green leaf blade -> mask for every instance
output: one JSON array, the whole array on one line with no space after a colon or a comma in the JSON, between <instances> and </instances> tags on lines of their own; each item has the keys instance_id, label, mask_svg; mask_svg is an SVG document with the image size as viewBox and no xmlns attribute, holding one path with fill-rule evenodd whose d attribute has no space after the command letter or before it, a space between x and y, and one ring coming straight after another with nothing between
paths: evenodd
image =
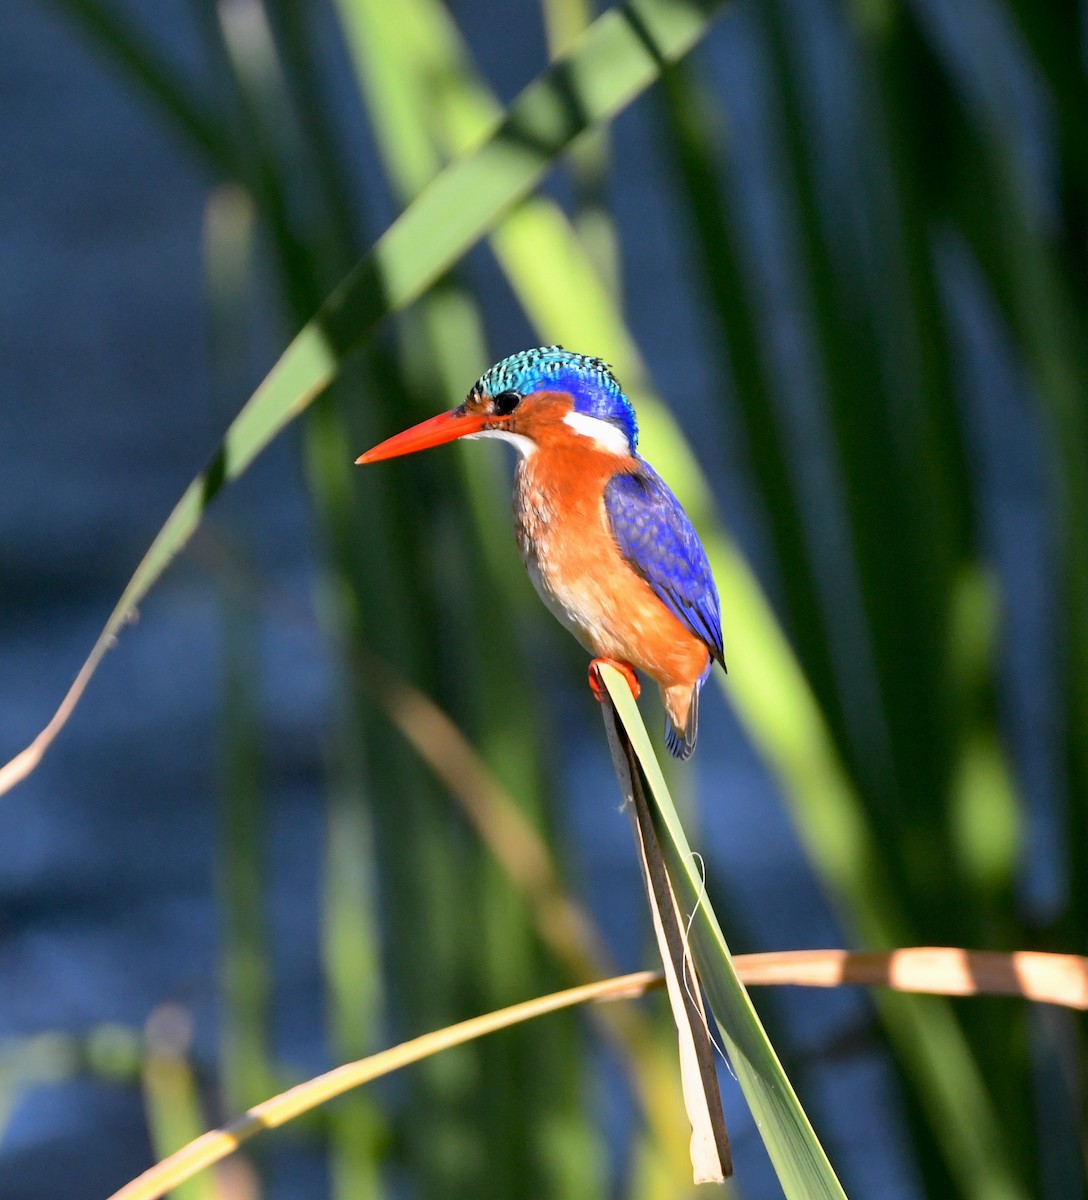
<instances>
[{"instance_id":1,"label":"green leaf blade","mask_svg":"<svg viewBox=\"0 0 1088 1200\"><path fill-rule=\"evenodd\" d=\"M662 821L664 847L672 859L672 878L695 912L690 931L694 960L738 1080L785 1193L790 1200L845 1200L845 1194L736 972L726 941L708 900L697 857L690 848L635 701L621 673L606 664L599 669L618 716L636 754Z\"/></svg>"}]
</instances>

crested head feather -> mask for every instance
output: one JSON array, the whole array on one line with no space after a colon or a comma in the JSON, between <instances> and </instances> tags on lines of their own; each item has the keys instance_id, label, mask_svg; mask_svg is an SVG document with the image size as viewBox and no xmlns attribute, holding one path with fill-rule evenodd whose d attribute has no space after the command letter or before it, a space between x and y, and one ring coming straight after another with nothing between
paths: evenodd
<instances>
[{"instance_id":1,"label":"crested head feather","mask_svg":"<svg viewBox=\"0 0 1088 1200\"><path fill-rule=\"evenodd\" d=\"M606 422L622 431L632 455L637 449L638 429L636 414L609 365L599 358L568 351L557 344L523 351L503 359L484 373L471 390L470 396L495 396L509 390L525 396L542 391L566 393L571 396L574 411Z\"/></svg>"}]
</instances>

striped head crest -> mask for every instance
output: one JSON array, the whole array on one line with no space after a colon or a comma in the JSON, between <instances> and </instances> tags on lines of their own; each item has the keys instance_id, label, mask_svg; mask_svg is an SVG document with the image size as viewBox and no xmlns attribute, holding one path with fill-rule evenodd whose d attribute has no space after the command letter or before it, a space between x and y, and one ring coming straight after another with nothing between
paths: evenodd
<instances>
[{"instance_id":1,"label":"striped head crest","mask_svg":"<svg viewBox=\"0 0 1088 1200\"><path fill-rule=\"evenodd\" d=\"M608 364L599 358L567 351L557 344L523 351L503 359L484 373L471 390L470 396L496 396L509 390L524 396L541 391L568 393L572 398L575 412L604 421L620 429L626 436L630 452L634 454L637 448L638 428L635 411Z\"/></svg>"}]
</instances>

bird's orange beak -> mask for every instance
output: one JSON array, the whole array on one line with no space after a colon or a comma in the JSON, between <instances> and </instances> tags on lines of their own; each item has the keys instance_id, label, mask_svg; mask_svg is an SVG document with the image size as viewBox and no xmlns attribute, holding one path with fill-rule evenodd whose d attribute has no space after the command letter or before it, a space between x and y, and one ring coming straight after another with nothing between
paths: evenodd
<instances>
[{"instance_id":1,"label":"bird's orange beak","mask_svg":"<svg viewBox=\"0 0 1088 1200\"><path fill-rule=\"evenodd\" d=\"M490 424L490 417L465 412L460 409L455 409L424 421L382 442L357 458L356 465L363 465L412 453L480 432Z\"/></svg>"}]
</instances>

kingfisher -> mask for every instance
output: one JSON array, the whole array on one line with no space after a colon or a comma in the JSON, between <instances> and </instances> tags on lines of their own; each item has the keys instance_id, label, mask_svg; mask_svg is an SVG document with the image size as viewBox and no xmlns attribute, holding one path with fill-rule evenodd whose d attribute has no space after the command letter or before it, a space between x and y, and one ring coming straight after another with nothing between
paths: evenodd
<instances>
[{"instance_id":1,"label":"kingfisher","mask_svg":"<svg viewBox=\"0 0 1088 1200\"><path fill-rule=\"evenodd\" d=\"M388 459L460 439L495 438L511 443L519 453L514 486L514 522L518 548L532 582L547 607L590 653L589 683L598 701L607 698L598 665L609 662L624 674L637 700L639 670L658 683L666 715L666 743L675 758L687 760L696 746L699 694L716 660L725 668L719 598L704 548L688 516L668 486L638 452L637 414L610 367L603 360L554 345L521 351L495 364L475 383L462 404L386 440L357 458L357 465Z\"/></svg>"}]
</instances>

